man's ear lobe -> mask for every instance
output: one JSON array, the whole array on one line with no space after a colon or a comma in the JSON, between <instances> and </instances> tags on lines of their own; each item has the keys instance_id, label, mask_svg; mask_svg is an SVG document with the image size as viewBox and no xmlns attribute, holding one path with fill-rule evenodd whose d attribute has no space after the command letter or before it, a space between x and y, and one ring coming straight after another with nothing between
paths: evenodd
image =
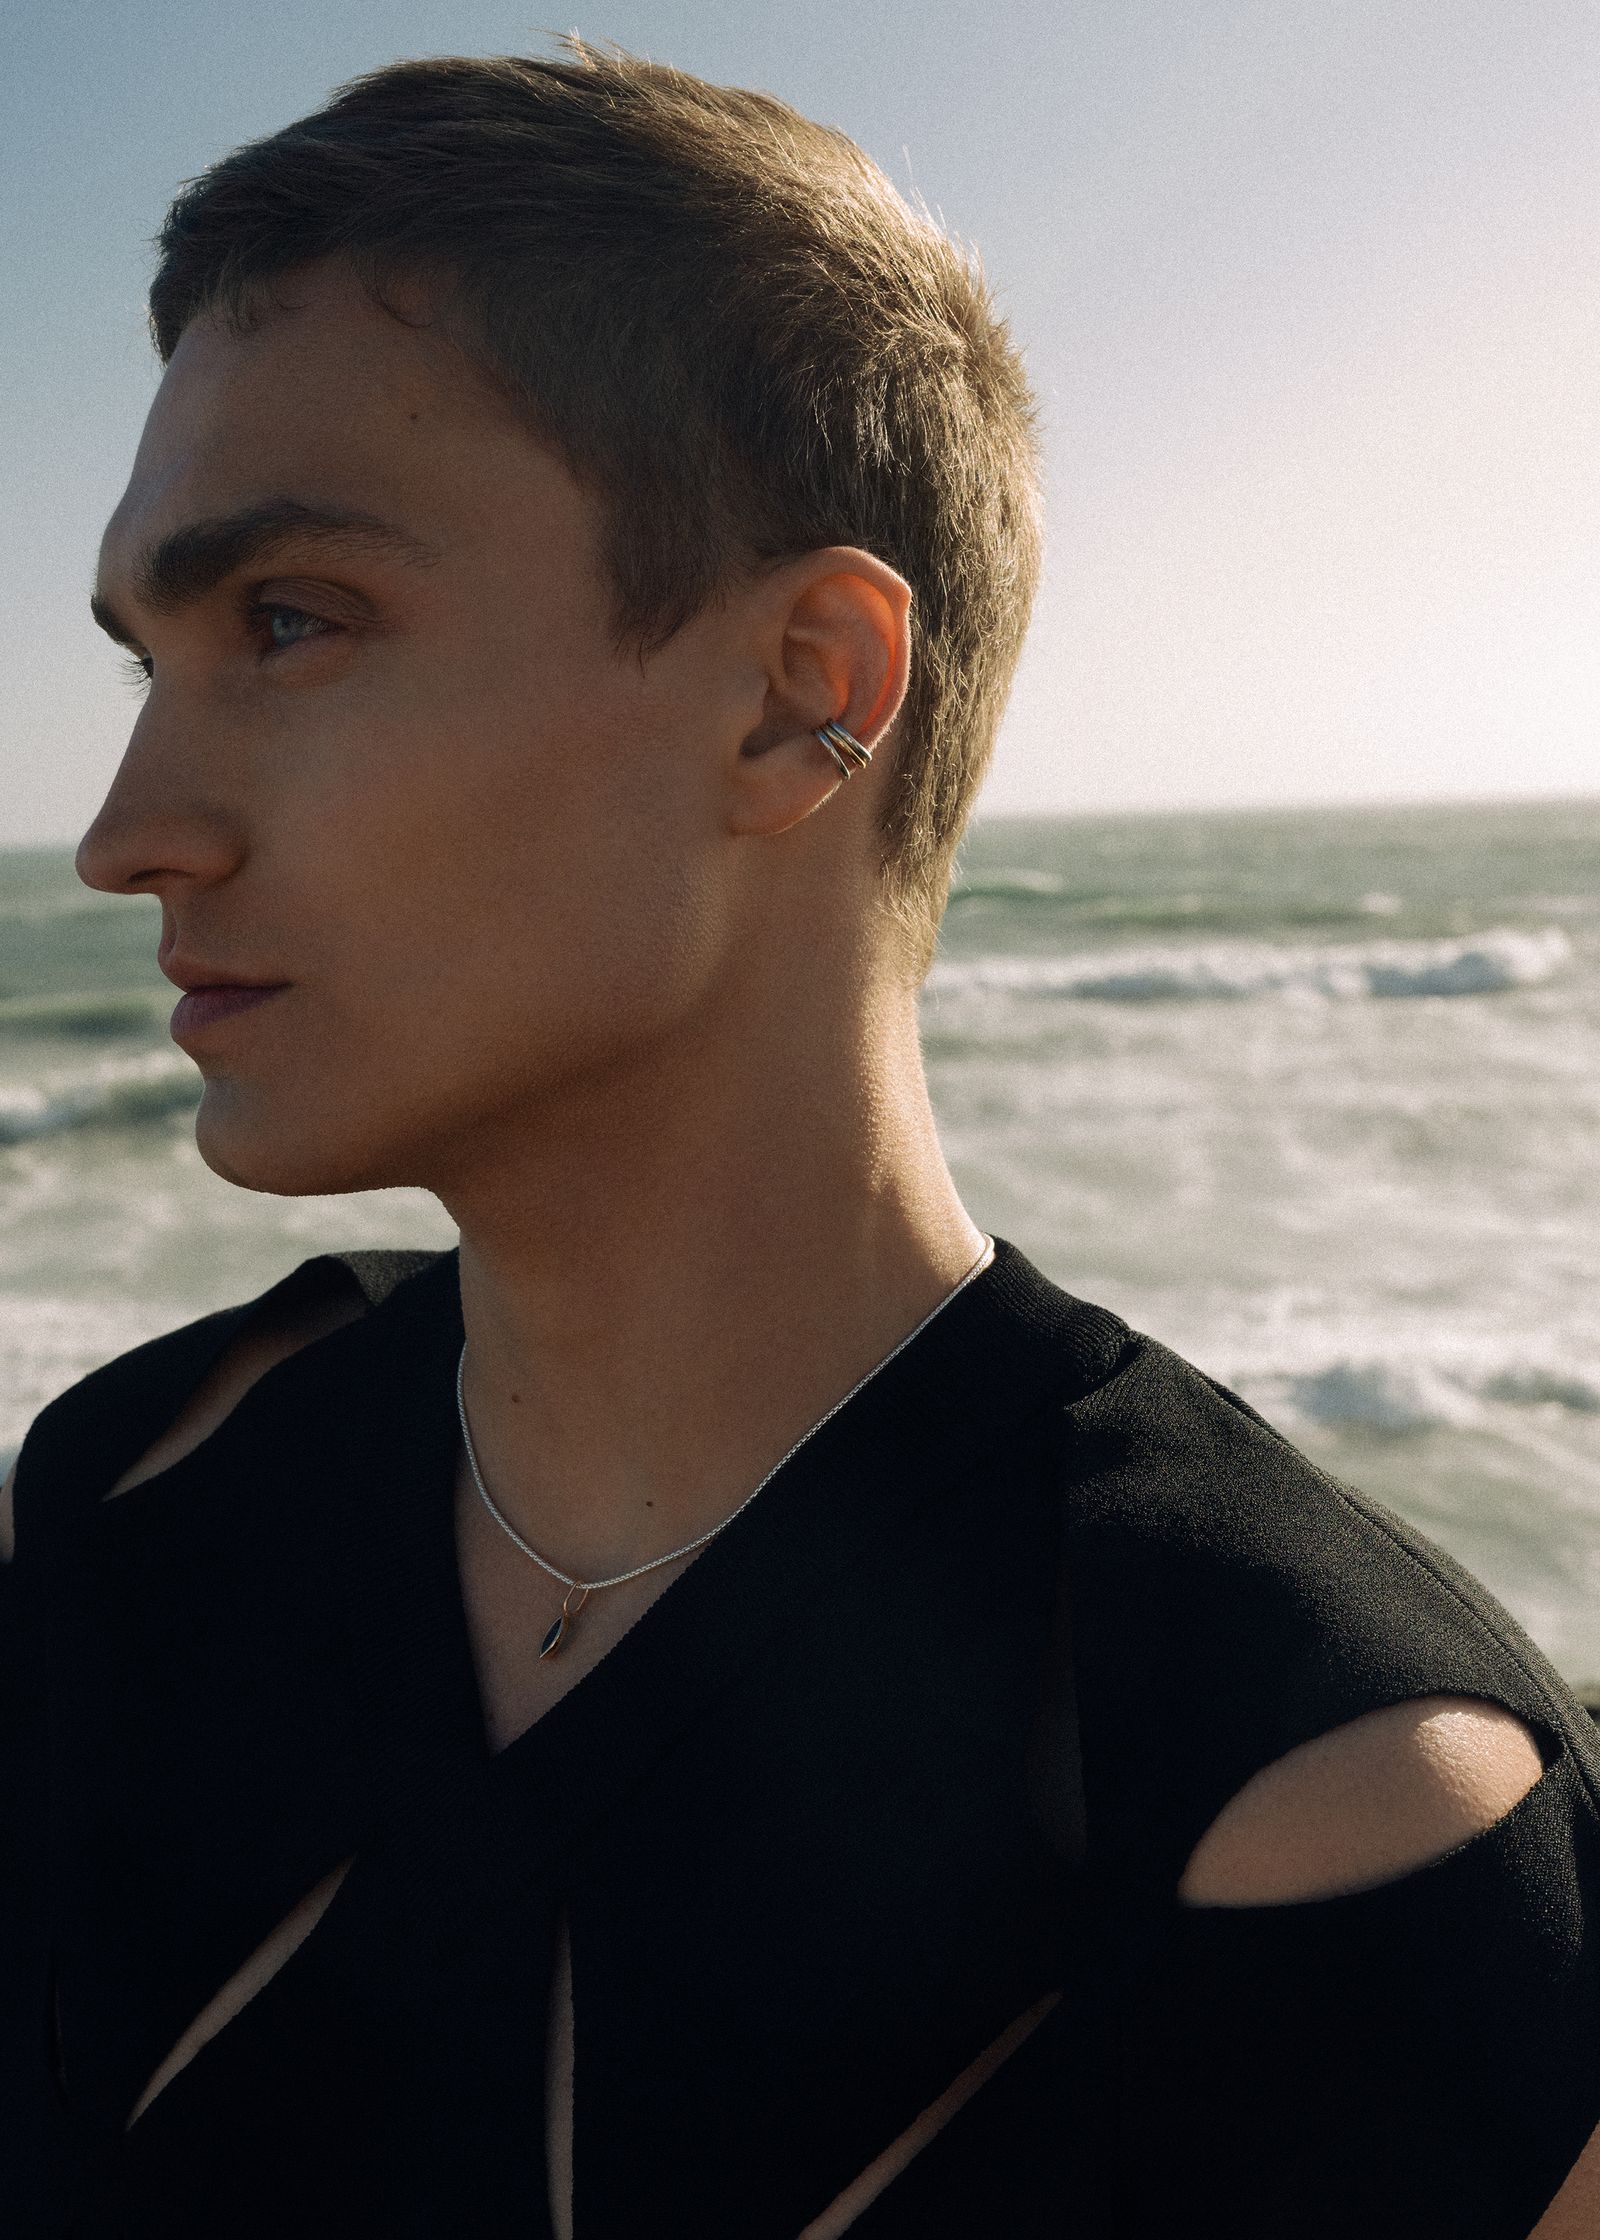
<instances>
[{"instance_id":1,"label":"man's ear lobe","mask_svg":"<svg viewBox=\"0 0 1600 2240\"><path fill-rule=\"evenodd\" d=\"M730 832L751 837L774 837L793 828L830 801L845 783L837 766L815 731L791 723L776 735L767 723L745 743L731 781L727 821Z\"/></svg>"}]
</instances>

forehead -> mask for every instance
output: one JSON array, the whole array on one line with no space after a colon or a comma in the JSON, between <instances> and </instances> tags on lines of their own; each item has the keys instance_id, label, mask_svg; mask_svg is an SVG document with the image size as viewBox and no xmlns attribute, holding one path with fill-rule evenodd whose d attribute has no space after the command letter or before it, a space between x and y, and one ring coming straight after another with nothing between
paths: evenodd
<instances>
[{"instance_id":1,"label":"forehead","mask_svg":"<svg viewBox=\"0 0 1600 2240\"><path fill-rule=\"evenodd\" d=\"M426 542L514 533L531 506L548 535L570 479L497 389L432 322L419 295L398 315L377 303L354 276L330 265L290 275L280 284L273 308L248 333L236 334L214 318L199 318L183 333L152 404L126 490L108 525L101 553L102 582L121 580L155 541L192 521L230 516L269 496L392 519Z\"/></svg>"}]
</instances>

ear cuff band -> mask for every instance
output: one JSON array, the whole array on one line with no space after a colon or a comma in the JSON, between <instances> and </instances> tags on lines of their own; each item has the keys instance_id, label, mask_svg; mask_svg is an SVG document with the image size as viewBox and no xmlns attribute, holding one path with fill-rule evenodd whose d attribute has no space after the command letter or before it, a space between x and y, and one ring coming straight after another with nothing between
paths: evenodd
<instances>
[{"instance_id":1,"label":"ear cuff band","mask_svg":"<svg viewBox=\"0 0 1600 2240\"><path fill-rule=\"evenodd\" d=\"M815 735L832 758L842 777L847 780L858 770L867 769L873 752L839 722L830 720L816 729Z\"/></svg>"}]
</instances>

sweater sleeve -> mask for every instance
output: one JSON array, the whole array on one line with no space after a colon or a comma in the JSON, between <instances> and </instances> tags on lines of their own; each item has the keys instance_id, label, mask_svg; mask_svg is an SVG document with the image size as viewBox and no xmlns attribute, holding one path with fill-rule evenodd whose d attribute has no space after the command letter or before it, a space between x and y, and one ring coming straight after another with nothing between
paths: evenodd
<instances>
[{"instance_id":1,"label":"sweater sleeve","mask_svg":"<svg viewBox=\"0 0 1600 2240\"><path fill-rule=\"evenodd\" d=\"M1140 2240L1179 2231L1228 2231L1231 2240L1350 2240L1526 2240L1600 2120L1600 1850L1593 1807L1572 1760L1563 1756L1500 1823L1430 1866L1368 1892L1270 1908L1172 1908L1163 1943L1117 2027L1117 2231Z\"/></svg>"}]
</instances>

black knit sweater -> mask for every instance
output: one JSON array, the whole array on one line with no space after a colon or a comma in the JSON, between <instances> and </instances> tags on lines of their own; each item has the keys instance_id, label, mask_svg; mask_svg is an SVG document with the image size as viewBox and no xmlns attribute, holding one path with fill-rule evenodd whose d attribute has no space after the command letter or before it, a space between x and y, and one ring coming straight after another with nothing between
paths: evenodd
<instances>
[{"instance_id":1,"label":"black knit sweater","mask_svg":"<svg viewBox=\"0 0 1600 2240\"><path fill-rule=\"evenodd\" d=\"M575 2213L578 2240L790 2240L1015 2017L1058 1990L1049 2020L858 2222L859 2240L1225 2233L1233 2240L1524 2240L1600 2116L1600 1759L1592 1727L1532 1646L1478 1584L1383 1510L1327 1480L1229 1394L1000 1246L994 1264L830 1422L569 1695L502 1752L488 1748L454 1559L452 1374L462 1328L453 1256L308 1262L290 1284L361 1283L370 1311L271 1371L194 1454L110 1503L102 1499L253 1310L213 1317L111 1363L44 1411L23 1449L5 1601L5 2011L0 2027L0 2229L11 2239L266 2240L301 2231L375 2240L546 2234L542 2064L555 1921L571 1919L576 2026ZM1486 1698L1522 1716L1542 1745L1546 1774L1494 1830L1383 1890L1279 1908L1195 1911L1173 1895L1193 1844L1244 1780L1294 1745L1377 1706L1435 1691ZM306 1890L352 1853L357 1861L309 1939L125 2132L132 2103L186 2024Z\"/></svg>"}]
</instances>

